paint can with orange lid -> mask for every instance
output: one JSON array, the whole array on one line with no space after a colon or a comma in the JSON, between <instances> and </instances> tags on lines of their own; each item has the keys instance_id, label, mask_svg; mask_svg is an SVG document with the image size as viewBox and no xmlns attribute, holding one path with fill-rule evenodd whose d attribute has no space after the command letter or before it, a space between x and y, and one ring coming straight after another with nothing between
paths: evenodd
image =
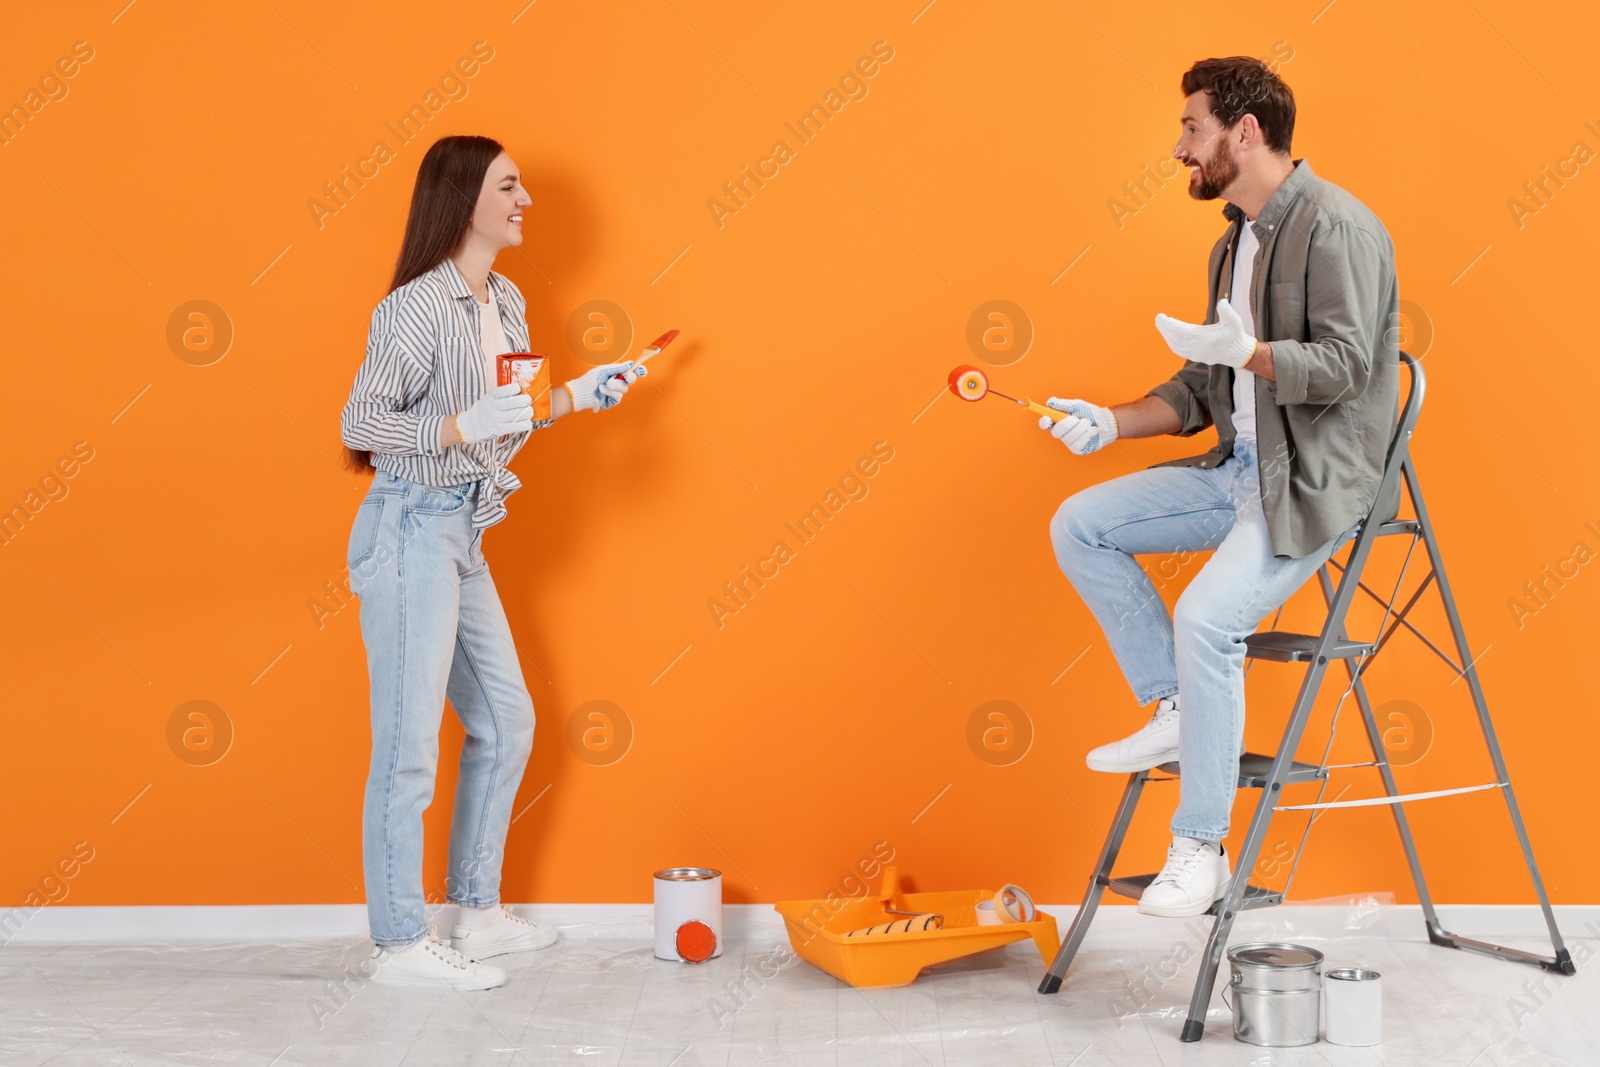
<instances>
[{"instance_id":1,"label":"paint can with orange lid","mask_svg":"<svg viewBox=\"0 0 1600 1067\"><path fill-rule=\"evenodd\" d=\"M657 871L654 876L654 955L659 959L698 963L722 954L722 919L721 872L711 868L695 867L676 867Z\"/></svg>"}]
</instances>

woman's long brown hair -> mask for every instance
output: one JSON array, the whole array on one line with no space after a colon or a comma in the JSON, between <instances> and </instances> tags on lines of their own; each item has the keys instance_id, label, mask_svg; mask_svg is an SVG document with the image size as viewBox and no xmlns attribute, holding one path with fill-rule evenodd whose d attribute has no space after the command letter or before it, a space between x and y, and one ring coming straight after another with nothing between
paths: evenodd
<instances>
[{"instance_id":1,"label":"woman's long brown hair","mask_svg":"<svg viewBox=\"0 0 1600 1067\"><path fill-rule=\"evenodd\" d=\"M402 244L390 286L390 293L441 264L457 249L470 227L477 199L490 163L505 150L501 144L492 138L469 135L446 136L430 146L419 167ZM354 473L372 473L371 452L344 447L346 463Z\"/></svg>"}]
</instances>

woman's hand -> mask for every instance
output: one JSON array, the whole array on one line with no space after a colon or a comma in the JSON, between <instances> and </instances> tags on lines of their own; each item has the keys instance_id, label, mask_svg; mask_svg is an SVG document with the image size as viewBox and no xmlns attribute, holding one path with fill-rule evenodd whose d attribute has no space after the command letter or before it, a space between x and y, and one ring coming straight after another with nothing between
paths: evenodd
<instances>
[{"instance_id":1,"label":"woman's hand","mask_svg":"<svg viewBox=\"0 0 1600 1067\"><path fill-rule=\"evenodd\" d=\"M648 373L646 368L630 360L624 363L608 364L595 367L581 376L564 383L572 399L573 410L606 410L620 402L630 385Z\"/></svg>"},{"instance_id":2,"label":"woman's hand","mask_svg":"<svg viewBox=\"0 0 1600 1067\"><path fill-rule=\"evenodd\" d=\"M505 434L532 431L532 398L523 393L520 384L514 382L496 387L465 411L455 416L455 428L461 441L469 443L490 440Z\"/></svg>"}]
</instances>

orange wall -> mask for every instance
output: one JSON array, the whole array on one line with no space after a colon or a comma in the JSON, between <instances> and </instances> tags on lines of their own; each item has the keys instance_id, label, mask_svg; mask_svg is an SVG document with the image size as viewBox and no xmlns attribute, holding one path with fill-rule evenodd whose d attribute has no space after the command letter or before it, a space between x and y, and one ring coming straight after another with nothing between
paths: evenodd
<instances>
[{"instance_id":1,"label":"orange wall","mask_svg":"<svg viewBox=\"0 0 1600 1067\"><path fill-rule=\"evenodd\" d=\"M412 181L427 142L445 133L488 132L507 143L535 197L524 246L497 264L526 294L533 340L569 376L568 317L587 300L616 302L644 337L678 326L685 336L617 413L569 419L536 436L515 464L526 486L486 542L541 720L509 845L508 900L645 901L654 868L700 862L726 869L730 902L821 895L885 841L922 888L1022 882L1043 900L1077 897L1122 783L1084 769L1083 752L1141 721L1092 618L1053 564L1046 523L1063 496L1197 445L1140 440L1080 461L1005 406L936 399L978 304L1004 298L1024 308L1036 337L1024 359L991 372L1002 390L1122 401L1176 368L1150 318L1201 314L1204 258L1223 221L1171 181L1129 213L1107 203L1171 149L1186 65L1213 53L1276 56L1301 105L1295 152L1375 208L1394 236L1414 349L1427 344L1432 390L1415 447L1480 668L1555 900L1600 898L1583 764L1600 745L1590 685L1600 578L1588 563L1535 613L1518 618L1507 602L1581 543L1600 551L1590 335L1600 180L1584 165L1537 212L1507 205L1545 166L1600 146L1600 75L1586 53L1600 22L1585 4L1526 20L1515 5L1256 3L1162 13L1110 4L837 3L776 11L749 3L401 5L107 3L30 8L0 40L0 103L18 102L81 40L93 54L0 150L10 411L0 505L23 504L63 456L93 452L0 552L7 687L3 902L22 903L65 856L69 904L360 901L360 808L368 745L365 666L355 607L312 606L342 576L349 525L366 483L335 469L339 416L397 250ZM1421 790L1488 780L1461 686L1419 645L1398 641L1371 673L1375 698L1415 704L1433 741L1403 780ZM1415 819L1444 901L1530 900L1493 795L1419 807ZM1320 821L1296 896L1409 889L1386 813L1364 809ZM742 611L717 623L707 604L880 441L893 459ZM994 767L969 749L969 717L991 699L1024 708L1033 742L1020 762ZM814 142L800 147L786 128L881 40L894 54ZM632 746L609 766L578 758L568 719L596 699L624 708ZM191 699L220 706L234 736L219 762L185 763L168 722ZM409 145L386 130L480 40L493 52ZM168 319L192 299L219 306L234 334L221 359L168 344ZM1252 744L1269 748L1299 672L1266 663L1250 679ZM707 201L782 138L795 157L721 226ZM321 224L308 202L382 138L396 155ZM1158 790L1130 846L1136 867L1158 862L1171 798ZM448 800L429 811L428 885L441 889ZM1200 561L1154 561L1172 597ZM1284 816L1268 842L1280 861L1302 825ZM1300 597L1288 619L1314 626L1315 604ZM1335 758L1360 756L1350 718Z\"/></svg>"}]
</instances>

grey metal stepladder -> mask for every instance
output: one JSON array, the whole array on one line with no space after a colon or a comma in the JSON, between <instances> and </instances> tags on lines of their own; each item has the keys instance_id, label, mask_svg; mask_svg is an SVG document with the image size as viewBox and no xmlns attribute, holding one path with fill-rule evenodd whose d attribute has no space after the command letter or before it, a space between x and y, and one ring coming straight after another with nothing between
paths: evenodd
<instances>
[{"instance_id":1,"label":"grey metal stepladder","mask_svg":"<svg viewBox=\"0 0 1600 1067\"><path fill-rule=\"evenodd\" d=\"M1304 850L1304 836L1283 890L1250 884L1272 816L1279 811L1309 811L1306 834L1320 811L1387 804L1393 815L1432 944L1535 965L1568 976L1576 969L1561 937L1510 781L1418 483L1409 448L1424 396L1425 377L1417 360L1401 352L1412 379L1375 500L1387 500L1398 479L1403 482L1414 517L1362 523L1343 564L1332 558L1317 573L1328 614L1320 634L1302 634L1267 629L1246 640L1248 659L1303 663L1307 669L1275 755L1243 754L1237 786L1262 791L1225 894L1207 913L1215 917L1180 1038L1187 1043L1201 1039L1217 973L1234 920L1240 912L1282 903ZM1554 955L1544 956L1452 934L1440 926L1402 803L1495 789L1503 796L1549 932ZM1362 679L1376 656L1403 626L1466 680L1496 779L1487 784L1401 795ZM1171 780L1181 773L1176 762L1131 774L1082 903L1057 956L1038 989L1041 994L1057 993L1106 890L1137 900L1155 875L1114 876L1113 868L1146 782ZM1338 716L1350 694L1354 693L1374 761L1342 767L1376 767L1386 795L1367 799L1321 803ZM1350 682L1333 713L1328 742L1319 764L1294 759L1331 660L1342 661ZM1387 600L1361 578L1378 537L1410 537L1400 574ZM1458 663L1406 618L1431 585L1437 589L1459 658ZM1372 641L1354 640L1346 634L1346 617L1359 590L1384 606L1383 618ZM1394 609L1418 542L1425 547L1429 571L1398 611ZM1285 785L1320 782L1317 803L1287 805L1279 802Z\"/></svg>"}]
</instances>

